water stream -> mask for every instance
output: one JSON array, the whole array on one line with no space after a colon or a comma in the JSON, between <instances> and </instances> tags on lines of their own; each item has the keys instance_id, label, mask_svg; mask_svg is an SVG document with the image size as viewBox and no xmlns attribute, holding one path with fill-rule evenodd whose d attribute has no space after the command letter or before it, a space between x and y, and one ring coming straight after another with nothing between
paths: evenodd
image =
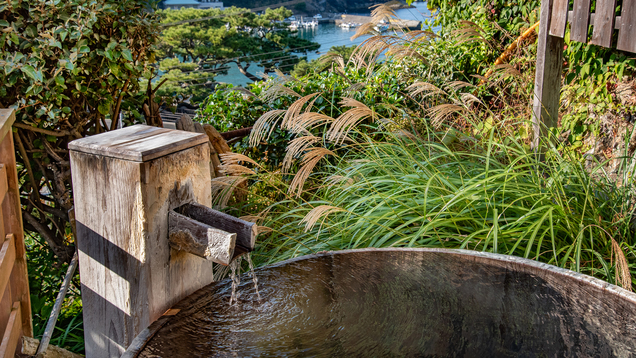
<instances>
[{"instance_id":1,"label":"water stream","mask_svg":"<svg viewBox=\"0 0 636 358\"><path fill-rule=\"evenodd\" d=\"M261 301L260 292L259 294L258 285L258 280L255 272L249 251L246 255L247 263L248 261L250 271L254 285L254 288L259 302Z\"/></svg>"},{"instance_id":2,"label":"water stream","mask_svg":"<svg viewBox=\"0 0 636 358\"><path fill-rule=\"evenodd\" d=\"M230 278L232 283L231 286L231 290L232 290L229 302L229 305L232 306L232 304L237 302L239 294L237 291L237 288L240 284L240 264L243 256L239 256L239 257L230 263Z\"/></svg>"}]
</instances>

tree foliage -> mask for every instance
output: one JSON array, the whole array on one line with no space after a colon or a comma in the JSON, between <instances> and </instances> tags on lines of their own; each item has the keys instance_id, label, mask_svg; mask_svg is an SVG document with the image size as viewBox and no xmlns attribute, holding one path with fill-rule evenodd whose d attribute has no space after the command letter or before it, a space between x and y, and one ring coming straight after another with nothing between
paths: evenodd
<instances>
[{"instance_id":1,"label":"tree foliage","mask_svg":"<svg viewBox=\"0 0 636 358\"><path fill-rule=\"evenodd\" d=\"M25 230L39 232L61 261L69 259L73 250L69 241L68 211L72 206L70 167L67 145L70 140L116 128L117 120L108 125L110 119L119 119L124 110L132 115L124 121L135 120L143 97L138 95L140 77L151 78L154 70L150 64L154 61L153 47L158 36L155 15L147 10L153 5L147 0L71 0L59 1L11 0L0 2L0 66L5 70L0 72L0 107L14 107L17 114L15 137Z\"/></svg>"},{"instance_id":2,"label":"tree foliage","mask_svg":"<svg viewBox=\"0 0 636 358\"><path fill-rule=\"evenodd\" d=\"M228 67L232 62L249 80L256 81L263 79L248 69L255 63L263 68L265 73L274 72L276 68L288 73L301 59L299 54L318 49L318 44L294 36L281 21L293 13L285 8L269 9L262 15L255 14L246 9L232 7L224 10L214 9L186 9L161 11L163 30L160 52L160 69L166 82L160 90L158 94L169 95L178 95L183 99L189 97L196 101L203 99L216 85L214 79L216 75L227 72Z\"/></svg>"}]
</instances>

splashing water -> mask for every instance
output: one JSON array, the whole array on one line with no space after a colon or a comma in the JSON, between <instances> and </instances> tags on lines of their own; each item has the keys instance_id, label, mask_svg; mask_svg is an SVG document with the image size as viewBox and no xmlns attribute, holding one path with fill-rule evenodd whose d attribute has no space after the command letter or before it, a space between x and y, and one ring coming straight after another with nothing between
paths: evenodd
<instances>
[{"instance_id":1,"label":"splashing water","mask_svg":"<svg viewBox=\"0 0 636 358\"><path fill-rule=\"evenodd\" d=\"M230 263L230 269L231 271L230 276L232 283L232 290L230 300L229 302L230 306L234 303L237 302L239 294L237 292L237 288L240 283L240 265L242 258L240 255L238 258Z\"/></svg>"},{"instance_id":2,"label":"splashing water","mask_svg":"<svg viewBox=\"0 0 636 358\"><path fill-rule=\"evenodd\" d=\"M249 251L246 256L252 278L254 285L255 291L259 302L261 301L261 297L258 288L258 281L251 258Z\"/></svg>"}]
</instances>

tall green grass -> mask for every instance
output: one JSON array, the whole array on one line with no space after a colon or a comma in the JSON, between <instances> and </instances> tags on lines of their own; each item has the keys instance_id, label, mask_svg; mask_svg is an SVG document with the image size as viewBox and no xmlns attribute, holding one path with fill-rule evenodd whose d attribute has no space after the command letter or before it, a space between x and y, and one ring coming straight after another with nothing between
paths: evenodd
<instances>
[{"instance_id":1,"label":"tall green grass","mask_svg":"<svg viewBox=\"0 0 636 358\"><path fill-rule=\"evenodd\" d=\"M426 247L459 248L514 255L537 260L592 275L631 289L632 281L629 271L633 272L636 262L633 248L636 241L636 233L632 224L634 209L634 178L627 170L621 181L611 180L600 165L594 170L587 170L580 162L564 157L552 148L540 156L512 138L497 138L493 130L481 140L470 139L446 145L442 141L392 136L381 142L370 140L358 144L358 149L349 151L338 166L332 168L332 175L321 183L322 187L305 195L305 200L285 199L271 206L263 224L273 230L261 237L258 251L254 255L259 262L266 263L320 251L374 247ZM326 178L326 173L315 173L313 177ZM625 166L633 165L626 157Z\"/></svg>"}]
</instances>

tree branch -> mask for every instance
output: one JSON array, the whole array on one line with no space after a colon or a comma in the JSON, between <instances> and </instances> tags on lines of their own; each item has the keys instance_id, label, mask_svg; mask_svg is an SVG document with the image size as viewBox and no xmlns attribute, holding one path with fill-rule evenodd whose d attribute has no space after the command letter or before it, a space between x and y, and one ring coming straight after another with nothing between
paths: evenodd
<instances>
[{"instance_id":1,"label":"tree branch","mask_svg":"<svg viewBox=\"0 0 636 358\"><path fill-rule=\"evenodd\" d=\"M30 160L27 154L20 135L18 130L14 135L15 142L17 145L20 153L23 158L25 168L26 168L29 179L35 199L38 204L35 206L41 205L41 200L39 192L39 186L36 185L34 176L32 168L30 164Z\"/></svg>"},{"instance_id":2,"label":"tree branch","mask_svg":"<svg viewBox=\"0 0 636 358\"><path fill-rule=\"evenodd\" d=\"M61 262L68 262L70 259L68 247L65 246L62 241L58 239L52 231L47 226L42 224L34 217L26 211L22 210L22 215L25 220L44 238L47 243L53 251L55 255L57 255Z\"/></svg>"},{"instance_id":3,"label":"tree branch","mask_svg":"<svg viewBox=\"0 0 636 358\"><path fill-rule=\"evenodd\" d=\"M69 131L63 130L57 131L53 131L27 125L20 123L14 123L13 126L14 127L22 129L40 133L57 137L61 137L69 135L73 134Z\"/></svg>"}]
</instances>

